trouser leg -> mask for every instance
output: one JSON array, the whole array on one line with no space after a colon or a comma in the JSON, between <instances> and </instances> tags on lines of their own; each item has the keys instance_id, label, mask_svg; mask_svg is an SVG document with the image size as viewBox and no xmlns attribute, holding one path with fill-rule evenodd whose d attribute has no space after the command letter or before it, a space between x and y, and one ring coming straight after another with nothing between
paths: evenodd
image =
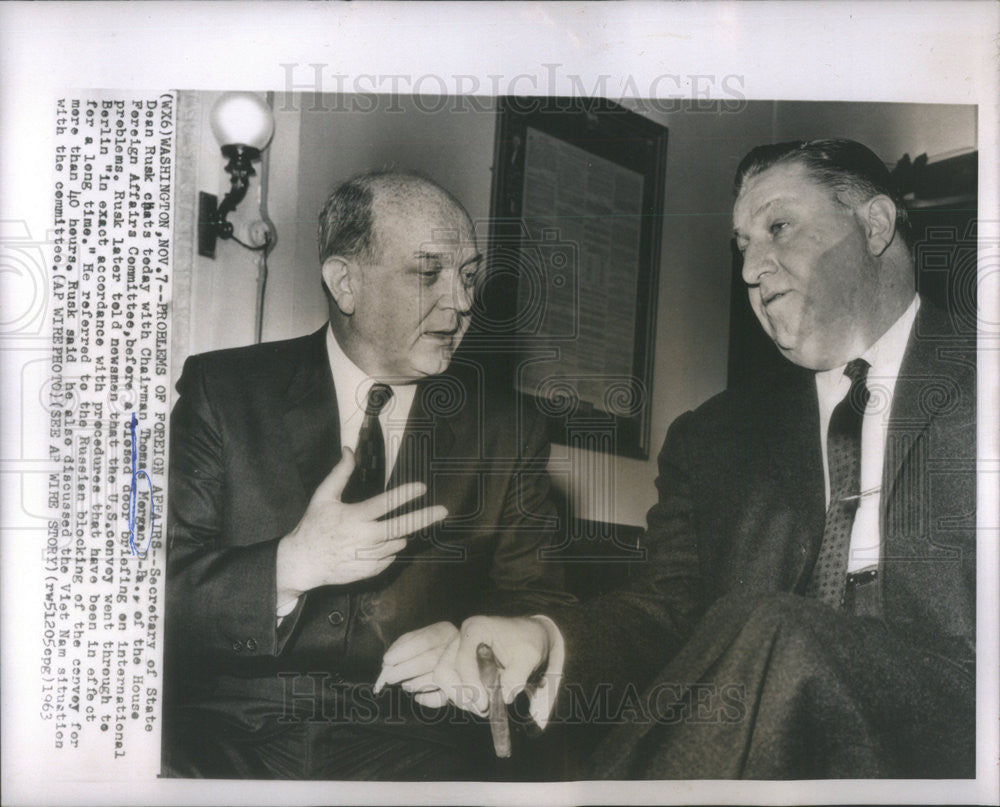
<instances>
[{"instance_id":1,"label":"trouser leg","mask_svg":"<svg viewBox=\"0 0 1000 807\"><path fill-rule=\"evenodd\" d=\"M615 778L747 778L974 777L974 679L952 663L898 638L882 620L849 615L793 594L752 600L726 596L710 609L690 640L647 692L646 702L667 692L681 693L672 708L658 701L649 721L616 729L596 751L592 762L597 775ZM708 691L738 693L738 705L706 716L694 699Z\"/></svg>"}]
</instances>

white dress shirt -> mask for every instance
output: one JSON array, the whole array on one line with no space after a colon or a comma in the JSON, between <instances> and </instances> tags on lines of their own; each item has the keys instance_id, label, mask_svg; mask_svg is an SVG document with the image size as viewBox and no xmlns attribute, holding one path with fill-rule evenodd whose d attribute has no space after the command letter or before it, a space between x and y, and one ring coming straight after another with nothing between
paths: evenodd
<instances>
[{"instance_id":1,"label":"white dress shirt","mask_svg":"<svg viewBox=\"0 0 1000 807\"><path fill-rule=\"evenodd\" d=\"M862 422L860 483L861 497L852 528L847 572L852 573L878 565L881 544L879 519L882 477L887 433L894 391L900 368L919 305L919 297L915 296L913 302L899 318L861 357L870 365L866 382L871 394ZM826 505L830 503L830 485L827 452L828 429L834 408L848 393L852 382L844 374L845 365L816 373L816 384L819 403L820 429Z\"/></svg>"},{"instance_id":2,"label":"white dress shirt","mask_svg":"<svg viewBox=\"0 0 1000 807\"><path fill-rule=\"evenodd\" d=\"M326 342L331 372L334 380L340 424L340 435L341 445L356 449L365 414L369 390L379 380L369 376L362 370L345 354L334 336L331 325L327 330ZM416 384L389 385L393 394L379 415L386 451L386 482L391 477L416 391Z\"/></svg>"},{"instance_id":3,"label":"white dress shirt","mask_svg":"<svg viewBox=\"0 0 1000 807\"><path fill-rule=\"evenodd\" d=\"M369 376L355 364L344 352L333 334L332 326L328 326L326 333L326 343L330 368L334 382L340 426L340 444L356 451L370 389L377 380ZM416 390L416 384L390 385L393 394L380 413L379 418L383 433L386 455L386 482L388 482L395 464ZM284 617L293 612L298 598L277 603L276 613L279 625Z\"/></svg>"}]
</instances>

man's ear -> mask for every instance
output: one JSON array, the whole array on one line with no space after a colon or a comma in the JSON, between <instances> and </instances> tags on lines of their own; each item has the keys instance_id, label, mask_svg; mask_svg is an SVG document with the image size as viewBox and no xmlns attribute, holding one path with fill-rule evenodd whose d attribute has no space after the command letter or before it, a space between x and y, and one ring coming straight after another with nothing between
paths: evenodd
<instances>
[{"instance_id":1,"label":"man's ear","mask_svg":"<svg viewBox=\"0 0 1000 807\"><path fill-rule=\"evenodd\" d=\"M340 256L331 256L323 263L321 271L324 284L330 293L339 309L345 315L353 314L355 307L354 273L352 273L350 263L347 259Z\"/></svg>"},{"instance_id":2,"label":"man's ear","mask_svg":"<svg viewBox=\"0 0 1000 807\"><path fill-rule=\"evenodd\" d=\"M879 256L887 249L895 236L896 216L896 205L887 195L878 195L867 201L863 208L863 215L869 249L873 255Z\"/></svg>"}]
</instances>

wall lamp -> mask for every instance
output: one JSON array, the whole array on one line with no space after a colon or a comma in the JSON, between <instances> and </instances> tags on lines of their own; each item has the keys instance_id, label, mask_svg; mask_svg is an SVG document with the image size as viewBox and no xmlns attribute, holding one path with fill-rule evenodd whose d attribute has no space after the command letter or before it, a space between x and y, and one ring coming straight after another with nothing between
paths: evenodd
<instances>
[{"instance_id":1,"label":"wall lamp","mask_svg":"<svg viewBox=\"0 0 1000 807\"><path fill-rule=\"evenodd\" d=\"M252 162L260 160L262 152L270 142L274 129L274 118L270 107L257 95L247 92L230 92L223 94L217 101L210 112L210 126L224 157L228 160L225 170L230 175L231 187L219 205L216 195L203 192L199 193L198 238L198 253L202 256L214 258L217 239L233 239L245 247L256 250L266 249L272 239L269 231L265 233L262 247L245 244L234 236L233 224L226 219L237 207L246 195L251 177L256 174Z\"/></svg>"}]
</instances>

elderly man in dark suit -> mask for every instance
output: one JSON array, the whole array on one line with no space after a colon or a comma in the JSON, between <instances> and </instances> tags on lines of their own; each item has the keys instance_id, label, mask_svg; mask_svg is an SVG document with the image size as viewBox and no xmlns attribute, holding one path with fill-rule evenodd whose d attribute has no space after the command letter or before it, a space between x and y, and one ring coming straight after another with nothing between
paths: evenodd
<instances>
[{"instance_id":1,"label":"elderly man in dark suit","mask_svg":"<svg viewBox=\"0 0 1000 807\"><path fill-rule=\"evenodd\" d=\"M479 258L470 217L453 196L427 179L400 173L372 173L352 179L335 190L320 216L320 257L331 322L308 337L192 357L186 362L172 419L166 658L169 672L164 737L166 771L179 776L406 779L479 777L477 762L491 756L488 731L470 731L468 714L455 711L454 722L422 707L444 701L429 676L461 620L475 613L532 614L569 602L557 565L539 562L538 548L551 539L553 510L545 467L548 449L543 428L507 398L486 394L479 366L451 361L468 327ZM403 633L412 652L397 655L401 687L373 688L384 652Z\"/></svg>"},{"instance_id":2,"label":"elderly man in dark suit","mask_svg":"<svg viewBox=\"0 0 1000 807\"><path fill-rule=\"evenodd\" d=\"M565 652L555 718L619 723L580 773L615 778L975 777L975 589L975 341L956 335L947 316L916 294L907 215L879 158L858 142L833 140L763 146L749 153L738 169L734 223L752 308L789 363L775 375L723 393L673 422L659 458L658 503L649 511L644 569L623 588L582 606L546 611L552 620L472 618L443 654L434 679L468 710L481 713L487 698L475 675L474 648L485 640L497 650L507 699Z\"/></svg>"}]
</instances>

